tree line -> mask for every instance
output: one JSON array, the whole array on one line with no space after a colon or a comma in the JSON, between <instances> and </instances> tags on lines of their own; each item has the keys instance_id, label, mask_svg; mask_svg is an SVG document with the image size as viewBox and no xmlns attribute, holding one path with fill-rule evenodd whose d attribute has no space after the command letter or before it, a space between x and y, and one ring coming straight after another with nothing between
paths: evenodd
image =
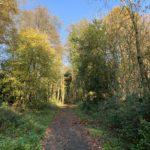
<instances>
[{"instance_id":1,"label":"tree line","mask_svg":"<svg viewBox=\"0 0 150 150\"><path fill-rule=\"evenodd\" d=\"M63 101L64 97L64 91L62 69L61 71L62 63L62 46L60 42L60 39L58 30L61 25L61 23L58 17L53 15L48 12L47 8L40 6L32 10L20 10L18 2L15 0L1 0L0 3L0 49L1 53L0 60L0 99L1 103L6 101L9 105L21 108L36 108L43 104L48 102L53 99Z\"/></svg>"},{"instance_id":2,"label":"tree line","mask_svg":"<svg viewBox=\"0 0 150 150\"><path fill-rule=\"evenodd\" d=\"M70 61L72 65L72 69L70 72L72 75L72 81L70 87L70 94L75 101L79 101L81 104L81 110L99 121L99 125L103 124L116 135L124 141L123 149L129 149L148 150L150 147L149 143L150 139L150 94L150 44L149 40L150 36L150 16L143 13L150 11L142 1L129 1L123 0L121 6L116 7L101 19L96 19L92 21L83 20L76 24L71 26L71 28L68 40L68 49L70 56Z\"/></svg>"}]
</instances>

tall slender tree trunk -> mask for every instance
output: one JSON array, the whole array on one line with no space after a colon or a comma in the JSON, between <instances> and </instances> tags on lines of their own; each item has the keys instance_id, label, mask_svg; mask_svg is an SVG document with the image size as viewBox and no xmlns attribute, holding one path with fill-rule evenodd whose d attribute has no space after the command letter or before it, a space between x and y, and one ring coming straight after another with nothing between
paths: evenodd
<instances>
[{"instance_id":1,"label":"tall slender tree trunk","mask_svg":"<svg viewBox=\"0 0 150 150\"><path fill-rule=\"evenodd\" d=\"M142 85L144 89L144 90L148 90L146 89L150 90L150 87L148 77L147 70L146 72L145 66L143 61L143 57L142 55L140 41L139 32L138 28L137 19L134 12L132 11L130 11L130 17L133 25L133 29L135 34L135 42L137 57L137 61L139 66L141 81Z\"/></svg>"}]
</instances>

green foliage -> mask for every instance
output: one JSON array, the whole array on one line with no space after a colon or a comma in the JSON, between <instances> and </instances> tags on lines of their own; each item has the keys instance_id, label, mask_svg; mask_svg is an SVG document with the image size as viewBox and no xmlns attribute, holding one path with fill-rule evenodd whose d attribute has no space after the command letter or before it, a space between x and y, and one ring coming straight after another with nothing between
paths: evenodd
<instances>
[{"instance_id":1,"label":"green foliage","mask_svg":"<svg viewBox=\"0 0 150 150\"><path fill-rule=\"evenodd\" d=\"M1 113L0 122L0 129L2 133L2 130L6 130L11 127L14 126L12 127L17 128L20 123L20 117L14 112L10 110L2 109L0 109L0 115ZM13 121L13 125L12 123Z\"/></svg>"},{"instance_id":2,"label":"green foliage","mask_svg":"<svg viewBox=\"0 0 150 150\"><path fill-rule=\"evenodd\" d=\"M146 150L150 148L149 146L150 136L150 131L149 112L149 102L146 100L150 99L149 94L148 94L144 96L146 97L140 98L139 96L135 95L128 96L125 101L120 102L115 98L113 98L107 101L100 101L98 105L92 105L88 103L88 105L83 103L79 106L78 114L80 114L81 118L88 119L93 119L98 123L96 127L92 127L92 131L91 132L95 135L99 135L101 139L105 136L98 133L102 133L98 131L101 129L94 129L98 127L100 127L98 128L104 127L106 131L111 132L107 135L113 134L113 137L117 139L117 140L120 144L118 146L123 149L131 149ZM105 142L109 140L107 138L104 143L108 143L103 145L106 146L108 150L114 149L115 150L117 149L116 146L114 148L110 146L116 144L116 142L113 144L107 142ZM95 134L95 130L99 130L96 132Z\"/></svg>"},{"instance_id":3,"label":"green foliage","mask_svg":"<svg viewBox=\"0 0 150 150\"><path fill-rule=\"evenodd\" d=\"M41 150L41 141L44 136L44 133L49 124L52 120L57 110L54 106L52 106L44 105L46 106L42 109L38 111L30 111L20 114L17 112L15 112L8 107L1 108L0 111L0 149L5 150L17 150L15 149L24 150Z\"/></svg>"},{"instance_id":4,"label":"green foliage","mask_svg":"<svg viewBox=\"0 0 150 150\"><path fill-rule=\"evenodd\" d=\"M87 127L91 135L95 138L99 138L101 142L102 146L103 149L106 150L125 150L123 143L115 134L110 131L112 130L108 130L107 126L106 125L105 123L103 127L103 122L102 122L104 118L102 119L100 119L100 116L97 112L99 111L94 111L94 108L91 112L90 110L90 113L83 111L82 106L83 105L79 105L76 109L76 111L75 109L77 115L83 120L89 122L93 122L91 123L87 123ZM102 116L104 116L104 114L100 115Z\"/></svg>"},{"instance_id":5,"label":"green foliage","mask_svg":"<svg viewBox=\"0 0 150 150\"><path fill-rule=\"evenodd\" d=\"M18 85L16 88L20 94L18 100L17 98L16 106L28 107L33 108L39 107L41 104L49 101L49 96L48 94L50 90L50 84L57 81L59 78L60 73L59 70L60 63L61 62L57 61L57 57L55 53L53 48L50 46L49 41L47 35L40 33L40 32L33 29L26 29L28 30L24 30L19 33L18 38L17 44L9 48L9 53L11 54L11 58L9 60L9 65L11 69L12 78L17 81L16 82L20 83L20 88ZM11 91L15 92L14 90Z\"/></svg>"},{"instance_id":6,"label":"green foliage","mask_svg":"<svg viewBox=\"0 0 150 150\"><path fill-rule=\"evenodd\" d=\"M0 83L0 98L2 102L6 102L10 105L14 104L17 100L19 97L19 90L18 92L17 87L20 87L20 83L16 80L16 78L10 76L10 74L3 71L3 72L0 73L1 78Z\"/></svg>"},{"instance_id":7,"label":"green foliage","mask_svg":"<svg viewBox=\"0 0 150 150\"><path fill-rule=\"evenodd\" d=\"M72 75L70 71L67 71L66 73L65 71L64 78L65 92L65 97L64 101L65 103L69 103L71 98L71 93L70 92L72 79Z\"/></svg>"},{"instance_id":8,"label":"green foliage","mask_svg":"<svg viewBox=\"0 0 150 150\"><path fill-rule=\"evenodd\" d=\"M0 0L0 55L3 54L0 58L0 150L37 150L41 149L41 141L44 135L44 133L49 124L52 120L55 113L56 113L56 109L49 105L50 100L53 98L60 97L60 95L56 94L60 89L55 88L57 83L57 87L61 88L59 84L60 84L61 70L60 71L62 49L60 44L58 32L58 17L49 15L47 9L42 7L38 7L33 11L25 11L20 13L18 6L18 0ZM16 18L16 16L19 12L19 14Z\"/></svg>"},{"instance_id":9,"label":"green foliage","mask_svg":"<svg viewBox=\"0 0 150 150\"><path fill-rule=\"evenodd\" d=\"M76 100L81 102L80 108L83 112L96 120L98 128L105 126L107 130L111 131L118 140L114 144L108 144L106 149L112 149L149 150L149 137L150 107L149 82L149 74L148 69L150 64L146 57L147 49L148 49L147 44L149 45L146 39L150 36L147 20L143 26L143 17L135 11L133 6L133 2L122 1L126 8L116 7L106 16L100 20L95 20L92 22L83 21L73 26L69 36L69 42L70 58L73 69L73 80L72 85L74 86L74 90L76 94ZM100 133L94 129L92 131L95 135ZM140 0L138 4L135 1L135 6L139 7ZM145 29L147 29L147 34L145 33Z\"/></svg>"},{"instance_id":10,"label":"green foliage","mask_svg":"<svg viewBox=\"0 0 150 150\"><path fill-rule=\"evenodd\" d=\"M80 23L78 26L73 26L69 38L71 50L70 51L70 58L73 65L73 69L74 69L77 87L81 87L84 92L82 95L82 99L85 100L89 100L88 96L93 95L94 97L90 100L96 101L102 99L104 99L110 94L109 85L110 82L108 78L109 74L108 69L109 71L109 65L107 64L106 57L105 47L106 39L104 27L102 23L102 22L95 20L97 21L95 21L91 23L87 23L83 29L80 27Z\"/></svg>"},{"instance_id":11,"label":"green foliage","mask_svg":"<svg viewBox=\"0 0 150 150\"><path fill-rule=\"evenodd\" d=\"M150 149L150 122L149 122L145 120L141 120L139 131L140 140L137 146L137 149L142 150L146 150Z\"/></svg>"}]
</instances>

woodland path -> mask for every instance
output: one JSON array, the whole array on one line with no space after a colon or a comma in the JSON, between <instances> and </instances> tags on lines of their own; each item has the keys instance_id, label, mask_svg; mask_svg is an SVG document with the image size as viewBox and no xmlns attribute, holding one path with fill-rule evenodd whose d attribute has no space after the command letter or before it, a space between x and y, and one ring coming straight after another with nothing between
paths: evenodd
<instances>
[{"instance_id":1,"label":"woodland path","mask_svg":"<svg viewBox=\"0 0 150 150\"><path fill-rule=\"evenodd\" d=\"M88 131L81 122L80 120L75 114L73 110L74 108L74 106L66 106L62 108L61 108L58 113L57 113L51 126L47 129L45 137L42 144L43 144L43 150L101 150L101 148L100 146L95 139L91 137Z\"/></svg>"}]
</instances>

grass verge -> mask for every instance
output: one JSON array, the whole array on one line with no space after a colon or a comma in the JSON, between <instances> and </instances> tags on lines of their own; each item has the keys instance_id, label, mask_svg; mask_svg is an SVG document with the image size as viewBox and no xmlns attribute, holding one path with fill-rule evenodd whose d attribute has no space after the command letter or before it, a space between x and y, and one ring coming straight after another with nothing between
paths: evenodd
<instances>
[{"instance_id":1,"label":"grass verge","mask_svg":"<svg viewBox=\"0 0 150 150\"><path fill-rule=\"evenodd\" d=\"M20 114L17 112L8 107L1 107L0 110L0 150L41 150L42 148L41 141L44 136L45 131L46 129L52 121L54 116L55 115L57 111L57 107L55 106L47 106L43 109L38 111L28 111L21 114Z\"/></svg>"},{"instance_id":2,"label":"grass verge","mask_svg":"<svg viewBox=\"0 0 150 150\"><path fill-rule=\"evenodd\" d=\"M75 108L75 111L77 115L78 115L80 119L86 122L86 126L88 129L91 135L96 138L99 138L102 144L102 146L103 150L124 150L122 141L120 140L122 139L117 138L116 135L115 135L104 126L103 124L97 123L97 119L95 114L94 116L92 115L86 114L84 111L83 112L79 106Z\"/></svg>"}]
</instances>

